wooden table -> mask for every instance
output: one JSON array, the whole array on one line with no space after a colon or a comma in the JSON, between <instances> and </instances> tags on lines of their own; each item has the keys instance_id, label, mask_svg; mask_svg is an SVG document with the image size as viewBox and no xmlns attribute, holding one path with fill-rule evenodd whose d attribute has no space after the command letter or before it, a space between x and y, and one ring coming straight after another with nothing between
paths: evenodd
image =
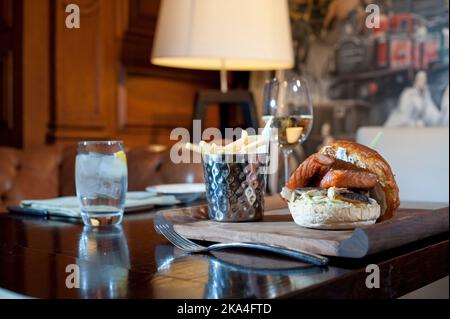
<instances>
[{"instance_id":1,"label":"wooden table","mask_svg":"<svg viewBox=\"0 0 450 319\"><path fill-rule=\"evenodd\" d=\"M42 298L276 298L294 297L299 298L395 298L417 289L448 275L449 237L447 233L360 260L333 258L328 268L312 267L276 256L246 251L218 252L213 255L193 255L185 256L154 231L152 219L155 212L149 212L125 216L122 227L107 231L86 229L78 222L54 219L47 220L37 217L0 214L0 287L27 296ZM377 264L380 269L380 288L367 288L365 283L368 275L365 267L370 264ZM66 281L73 284L73 270L75 266L79 271L79 288L67 288ZM431 205L436 208L440 205Z\"/></svg>"}]
</instances>

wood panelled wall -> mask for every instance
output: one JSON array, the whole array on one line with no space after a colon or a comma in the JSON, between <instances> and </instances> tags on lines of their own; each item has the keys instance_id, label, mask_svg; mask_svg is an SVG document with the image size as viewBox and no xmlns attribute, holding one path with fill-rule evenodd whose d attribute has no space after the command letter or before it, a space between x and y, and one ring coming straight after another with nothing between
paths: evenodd
<instances>
[{"instance_id":1,"label":"wood panelled wall","mask_svg":"<svg viewBox=\"0 0 450 319\"><path fill-rule=\"evenodd\" d=\"M219 87L219 76L217 72L183 70L151 66L150 56L159 8L160 0L0 0L2 11L0 19L0 82L1 86L0 121L1 145L5 145L4 140L10 141L9 145L31 147L51 143L66 144L81 140L102 139L123 139L128 147L146 144L170 144L169 135L172 129L179 126L190 127L193 103L196 92L200 89ZM79 4L81 15L81 29L66 29L65 21L68 14L64 11L69 3ZM3 7L11 10L13 3L24 23L12 27ZM206 125L218 125L218 111L212 107ZM20 62L15 70L17 78L12 77L11 57L17 56ZM3 41L4 37L13 37L13 40ZM10 140L11 135L15 137L16 141ZM11 81L18 81L14 87Z\"/></svg>"},{"instance_id":2,"label":"wood panelled wall","mask_svg":"<svg viewBox=\"0 0 450 319\"><path fill-rule=\"evenodd\" d=\"M23 147L39 146L46 143L46 139L49 128L50 92L50 46L49 37L50 5L48 0L22 0L24 4L23 11L23 71L22 75L23 91L23 106L22 110L23 118Z\"/></svg>"},{"instance_id":3,"label":"wood panelled wall","mask_svg":"<svg viewBox=\"0 0 450 319\"><path fill-rule=\"evenodd\" d=\"M51 125L50 138L58 142L69 142L86 139L123 139L128 146L147 144L170 144L169 136L172 129L180 126L189 127L192 113L192 105L195 94L199 89L218 87L218 74L211 72L182 70L154 67L149 61L159 8L159 0L83 0L69 1L79 5L81 13L81 29L66 29L65 24L66 13L65 8L69 2L65 0L55 0L53 9L55 15L54 24L51 28L54 58L53 75L53 103L51 109ZM216 122L217 115L211 113L211 123Z\"/></svg>"},{"instance_id":4,"label":"wood panelled wall","mask_svg":"<svg viewBox=\"0 0 450 319\"><path fill-rule=\"evenodd\" d=\"M51 133L56 140L69 140L84 137L90 139L103 138L114 134L114 124L116 116L115 106L116 102L117 54L115 36L115 22L113 0L82 0L73 2L80 6L81 29L68 29L65 25L67 14L64 9L69 2L65 0L56 0L53 6L55 18L51 27L53 63L53 82L52 129Z\"/></svg>"},{"instance_id":5,"label":"wood panelled wall","mask_svg":"<svg viewBox=\"0 0 450 319\"><path fill-rule=\"evenodd\" d=\"M23 125L22 116L22 92L23 88L21 80L22 69L22 23L23 19L22 4L22 0L0 0L0 143L9 146L22 146L23 134L22 129Z\"/></svg>"}]
</instances>

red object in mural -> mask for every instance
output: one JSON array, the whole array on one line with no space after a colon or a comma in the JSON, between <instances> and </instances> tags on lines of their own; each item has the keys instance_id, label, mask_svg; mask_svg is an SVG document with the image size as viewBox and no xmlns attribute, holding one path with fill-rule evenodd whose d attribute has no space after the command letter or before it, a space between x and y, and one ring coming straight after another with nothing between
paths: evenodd
<instances>
[{"instance_id":1,"label":"red object in mural","mask_svg":"<svg viewBox=\"0 0 450 319\"><path fill-rule=\"evenodd\" d=\"M388 47L388 42L386 36L383 36L376 39L376 66L379 68L384 68L389 66Z\"/></svg>"},{"instance_id":2,"label":"red object in mural","mask_svg":"<svg viewBox=\"0 0 450 319\"><path fill-rule=\"evenodd\" d=\"M392 35L390 38L390 48L389 52L390 60L390 65L391 69L402 69L409 68L412 64L412 51L413 53L412 41L410 37L406 35Z\"/></svg>"},{"instance_id":3,"label":"red object in mural","mask_svg":"<svg viewBox=\"0 0 450 319\"><path fill-rule=\"evenodd\" d=\"M406 13L397 13L391 17L391 22L390 26L391 30L399 32L412 33L414 32L414 17L412 14Z\"/></svg>"},{"instance_id":4,"label":"red object in mural","mask_svg":"<svg viewBox=\"0 0 450 319\"><path fill-rule=\"evenodd\" d=\"M368 83L368 91L370 96L374 96L379 92L379 88L378 84L374 81L372 81Z\"/></svg>"},{"instance_id":5,"label":"red object in mural","mask_svg":"<svg viewBox=\"0 0 450 319\"><path fill-rule=\"evenodd\" d=\"M384 34L389 31L390 25L389 17L387 15L383 14L380 17L380 23L378 28L374 28L368 29L375 35Z\"/></svg>"}]
</instances>

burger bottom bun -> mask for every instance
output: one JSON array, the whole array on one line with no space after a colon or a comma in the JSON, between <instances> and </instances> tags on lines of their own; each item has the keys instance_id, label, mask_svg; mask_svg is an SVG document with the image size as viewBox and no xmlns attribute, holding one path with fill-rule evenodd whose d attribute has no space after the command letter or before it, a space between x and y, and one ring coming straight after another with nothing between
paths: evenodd
<instances>
[{"instance_id":1,"label":"burger bottom bun","mask_svg":"<svg viewBox=\"0 0 450 319\"><path fill-rule=\"evenodd\" d=\"M380 207L376 202L369 205L351 205L344 207L331 207L320 205L307 204L307 203L297 201L295 202L289 202L289 209L294 219L295 223L303 227L318 229L340 230L347 229L352 229L363 226L374 224L380 215Z\"/></svg>"}]
</instances>

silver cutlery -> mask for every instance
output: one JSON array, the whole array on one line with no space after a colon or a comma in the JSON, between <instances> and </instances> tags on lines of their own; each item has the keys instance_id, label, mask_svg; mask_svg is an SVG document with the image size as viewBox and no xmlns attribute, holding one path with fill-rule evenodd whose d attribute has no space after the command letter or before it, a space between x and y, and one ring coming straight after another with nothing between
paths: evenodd
<instances>
[{"instance_id":1,"label":"silver cutlery","mask_svg":"<svg viewBox=\"0 0 450 319\"><path fill-rule=\"evenodd\" d=\"M293 258L301 261L307 263L319 266L326 266L330 260L323 256L307 252L297 251L270 246L263 244L237 242L231 243L221 243L205 246L200 245L190 240L176 232L171 224L161 215L157 214L154 219L154 226L157 232L162 235L175 246L180 249L192 253L196 253L209 252L215 250L234 248L256 249L279 254Z\"/></svg>"}]
</instances>

